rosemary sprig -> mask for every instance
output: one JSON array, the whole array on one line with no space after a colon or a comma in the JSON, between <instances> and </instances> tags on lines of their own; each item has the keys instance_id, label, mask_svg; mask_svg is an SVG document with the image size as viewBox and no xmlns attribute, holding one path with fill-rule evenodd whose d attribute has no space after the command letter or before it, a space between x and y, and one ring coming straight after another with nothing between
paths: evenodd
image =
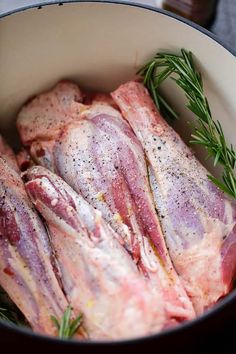
<instances>
[{"instance_id":1,"label":"rosemary sprig","mask_svg":"<svg viewBox=\"0 0 236 354\"><path fill-rule=\"evenodd\" d=\"M154 59L143 67L138 72L144 79L144 84L147 88L158 109L163 116L168 120L170 121L175 119L178 118L178 115L165 98L160 94L159 89L160 84L169 76L171 72L167 69L163 70L157 78L157 74L156 76L157 67L159 67L159 63Z\"/></svg>"},{"instance_id":2,"label":"rosemary sprig","mask_svg":"<svg viewBox=\"0 0 236 354\"><path fill-rule=\"evenodd\" d=\"M51 316L51 319L54 323L58 331L58 337L60 338L67 339L72 338L78 329L82 322L82 315L77 316L74 320L71 319L72 311L72 307L69 305L65 311L63 315L61 320L58 320L55 316Z\"/></svg>"},{"instance_id":3,"label":"rosemary sprig","mask_svg":"<svg viewBox=\"0 0 236 354\"><path fill-rule=\"evenodd\" d=\"M220 163L223 167L222 179L221 181L210 175L209 179L223 191L236 199L236 176L234 171L236 163L236 154L232 145L227 145L221 125L219 121L214 121L212 115L207 98L204 93L203 83L200 72L197 71L194 63L192 53L182 49L180 55L165 53L157 53L155 57L148 63L144 67L140 69L139 74L143 77L143 81L154 101L157 107L165 118L169 119L170 117L175 118L174 111L168 106L167 116L165 110L161 109L160 104L161 100L159 90L160 84L170 76L185 93L188 102L186 106L195 114L198 119L194 127L194 131L190 143L204 146L208 152L208 157L211 156L214 158L214 166Z\"/></svg>"}]
</instances>

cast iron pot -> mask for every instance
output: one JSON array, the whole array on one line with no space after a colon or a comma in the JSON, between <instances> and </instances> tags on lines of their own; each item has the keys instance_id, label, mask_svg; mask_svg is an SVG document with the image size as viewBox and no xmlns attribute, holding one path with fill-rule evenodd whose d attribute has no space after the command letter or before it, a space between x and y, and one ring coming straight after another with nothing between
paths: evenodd
<instances>
[{"instance_id":1,"label":"cast iron pot","mask_svg":"<svg viewBox=\"0 0 236 354\"><path fill-rule=\"evenodd\" d=\"M214 36L202 28L181 18L155 8L137 4L105 1L70 1L65 3L59 2L28 7L3 15L0 20L0 129L8 138L12 145L16 145L14 122L18 110L27 99L48 88L61 79L66 78L74 80L80 84L82 88L93 90L106 91L116 88L119 84L133 77L139 67L159 50L174 51L185 48L193 52L203 74L205 86L213 114L221 123L229 142L235 143L236 119L235 82L236 74L236 55L230 51ZM156 335L138 339L115 342L86 342L64 341L35 334L28 329L16 327L0 322L0 344L2 349L5 344L9 350L13 342L26 350L57 350L57 352L93 352L98 349L104 352L115 352L135 350L150 350L154 348L156 353L166 353L174 351L178 353L209 352L215 344L226 351L233 339L233 324L236 319L236 289L213 308L197 319ZM163 90L182 117L174 126L184 139L188 140L190 133L190 125L186 123L194 117L185 109L183 95L169 82L164 85ZM212 169L212 163L205 161L203 152L200 148L195 152L205 166L217 175L217 171Z\"/></svg>"}]
</instances>

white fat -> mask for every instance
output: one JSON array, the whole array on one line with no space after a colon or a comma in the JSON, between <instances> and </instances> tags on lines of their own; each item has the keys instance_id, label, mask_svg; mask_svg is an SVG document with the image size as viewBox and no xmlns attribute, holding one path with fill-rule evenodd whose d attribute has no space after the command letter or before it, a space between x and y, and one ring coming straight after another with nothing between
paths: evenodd
<instances>
[{"instance_id":1,"label":"white fat","mask_svg":"<svg viewBox=\"0 0 236 354\"><path fill-rule=\"evenodd\" d=\"M227 293L229 287L222 282L222 263L221 252L220 252L223 240L222 235L229 232L228 226L218 220L218 219L207 219L202 220L203 225L205 232L201 241L189 248L184 250L180 255L176 254L174 257L177 270L182 276L185 282L186 288L192 299L194 305L196 310L199 314L203 312L206 305L214 304L222 295ZM201 287L197 286L201 283Z\"/></svg>"},{"instance_id":2,"label":"white fat","mask_svg":"<svg viewBox=\"0 0 236 354\"><path fill-rule=\"evenodd\" d=\"M51 204L53 207L57 205L58 201L57 197L56 199L55 197L51 202Z\"/></svg>"}]
</instances>

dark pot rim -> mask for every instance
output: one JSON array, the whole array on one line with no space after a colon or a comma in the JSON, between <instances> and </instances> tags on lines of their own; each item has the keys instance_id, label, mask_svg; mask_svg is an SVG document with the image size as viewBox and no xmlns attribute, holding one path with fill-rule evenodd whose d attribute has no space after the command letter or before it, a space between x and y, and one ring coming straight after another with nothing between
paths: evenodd
<instances>
[{"instance_id":1,"label":"dark pot rim","mask_svg":"<svg viewBox=\"0 0 236 354\"><path fill-rule=\"evenodd\" d=\"M25 337L32 337L38 340L46 340L52 343L65 345L93 347L102 346L114 346L129 345L147 342L161 338L168 337L173 334L177 334L180 332L185 331L199 325L217 314L236 301L236 289L235 289L211 309L207 311L199 317L193 320L180 324L176 327L164 330L163 332L147 336L131 339L111 341L91 341L87 340L79 341L73 339L69 341L32 332L32 330L26 327L22 327L2 321L0 319L0 329L2 328L10 330ZM179 21L197 30L212 39L226 49L231 54L236 57L236 52L217 37L217 36L206 29L190 21L168 11L151 6L133 2L106 0L66 0L65 2L61 1L39 3L18 8L5 13L0 14L0 20L13 14L19 13L33 8L40 10L47 6L61 6L68 3L99 3L118 4L126 6L131 6L145 9L154 12L156 12Z\"/></svg>"}]
</instances>

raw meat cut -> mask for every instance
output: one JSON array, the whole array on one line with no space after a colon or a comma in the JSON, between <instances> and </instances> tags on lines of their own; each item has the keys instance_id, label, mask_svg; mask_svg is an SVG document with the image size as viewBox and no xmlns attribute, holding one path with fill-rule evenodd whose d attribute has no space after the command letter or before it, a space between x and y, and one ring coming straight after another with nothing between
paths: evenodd
<instances>
[{"instance_id":1,"label":"raw meat cut","mask_svg":"<svg viewBox=\"0 0 236 354\"><path fill-rule=\"evenodd\" d=\"M26 149L22 148L21 149L16 155L17 164L20 170L23 172L29 168L34 165L34 163L30 155L27 151Z\"/></svg>"},{"instance_id":2,"label":"raw meat cut","mask_svg":"<svg viewBox=\"0 0 236 354\"><path fill-rule=\"evenodd\" d=\"M58 117L64 124L58 133L58 138L49 140L41 139L37 129L38 125L37 118L40 114L40 109L45 110L39 103L43 100L39 98L24 107L19 115L18 126L23 142L31 144L30 149L33 158L39 163L57 173L92 205L102 212L103 217L117 232L119 239L130 253L145 275L155 294L161 294L164 302L167 319L166 326L194 317L194 311L184 288L171 263L156 213L147 175L146 163L142 148L129 126L123 119L109 96L99 94L89 99L92 105L82 107L81 103L77 106L79 114L74 114L73 119L66 124L64 117ZM35 141L28 139L25 129L26 121L30 126L30 121L33 122L32 128L35 135ZM54 132L53 117L57 128L57 106L50 113L51 128ZM153 248L150 239L154 240L157 247L157 253ZM70 94L70 86L68 86L68 97ZM75 107L76 102L72 102L71 106ZM47 116L42 114L46 120Z\"/></svg>"},{"instance_id":3,"label":"raw meat cut","mask_svg":"<svg viewBox=\"0 0 236 354\"><path fill-rule=\"evenodd\" d=\"M83 323L92 339L115 339L136 337L157 332L165 325L165 316L161 297L154 297L130 256L118 241L114 231L104 221L100 213L91 206L80 196L76 193L60 178L43 167L37 166L28 170L25 176L27 180L26 189L36 207L43 216L46 221L62 272L62 281L67 295L75 310L81 310L83 314Z\"/></svg>"},{"instance_id":4,"label":"raw meat cut","mask_svg":"<svg viewBox=\"0 0 236 354\"><path fill-rule=\"evenodd\" d=\"M191 304L179 279L172 266L155 210L151 192L149 187L145 161L142 149L130 128L120 117L103 114L93 116L90 111L89 119L83 119L79 122L68 125L61 134L60 141L55 143L54 153L56 172L69 183L74 189L82 194L88 202L101 211L105 219L119 234L123 239L125 245L152 285L153 290L162 294L165 304L167 315L172 322L186 320L194 317L194 312ZM151 236L157 245L157 252L154 251L150 242Z\"/></svg>"},{"instance_id":5,"label":"raw meat cut","mask_svg":"<svg viewBox=\"0 0 236 354\"><path fill-rule=\"evenodd\" d=\"M23 313L34 330L45 334L56 335L56 329L49 316L53 315L60 319L68 305L68 303L63 293L58 280L59 276L55 261L44 225L34 209L25 191L23 183L19 175L19 172L13 151L0 139L0 284Z\"/></svg>"},{"instance_id":6,"label":"raw meat cut","mask_svg":"<svg viewBox=\"0 0 236 354\"><path fill-rule=\"evenodd\" d=\"M149 166L150 177L157 208L170 254L177 272L181 275L188 293L199 315L201 313L230 291L235 274L236 264L236 205L208 180L206 169L197 160L190 149L185 145L177 133L166 123L157 110L147 91L141 83L131 81L121 86L111 94L125 118L131 126L146 152Z\"/></svg>"}]
</instances>

